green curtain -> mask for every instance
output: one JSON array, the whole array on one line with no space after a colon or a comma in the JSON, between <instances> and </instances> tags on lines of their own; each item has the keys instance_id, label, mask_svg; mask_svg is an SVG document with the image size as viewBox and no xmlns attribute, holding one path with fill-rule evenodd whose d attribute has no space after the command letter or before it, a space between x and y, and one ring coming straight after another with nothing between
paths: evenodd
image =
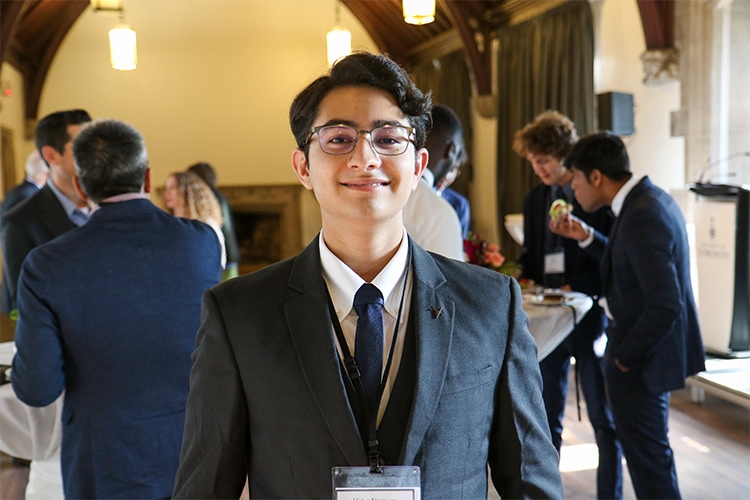
<instances>
[{"instance_id":1,"label":"green curtain","mask_svg":"<svg viewBox=\"0 0 750 500\"><path fill-rule=\"evenodd\" d=\"M424 91L431 91L433 103L446 105L455 111L462 123L464 140L468 152L471 152L472 136L472 113L471 109L472 87L469 71L463 51L459 50L441 57L419 63L411 70L411 76L419 88ZM467 164L463 166L460 175L451 187L468 198L468 190L472 169L470 155Z\"/></svg>"},{"instance_id":2,"label":"green curtain","mask_svg":"<svg viewBox=\"0 0 750 500\"><path fill-rule=\"evenodd\" d=\"M497 72L498 117L497 164L497 189L500 230L500 245L506 258L516 259L522 251L504 228L503 221L506 214L521 212L524 195L539 182L527 161L519 157L512 149L513 134L544 110L553 109L567 115L575 123L579 136L594 130L594 108L595 100L593 78L594 44L592 13L587 0L575 0L564 4L524 23L498 31Z\"/></svg>"}]
</instances>

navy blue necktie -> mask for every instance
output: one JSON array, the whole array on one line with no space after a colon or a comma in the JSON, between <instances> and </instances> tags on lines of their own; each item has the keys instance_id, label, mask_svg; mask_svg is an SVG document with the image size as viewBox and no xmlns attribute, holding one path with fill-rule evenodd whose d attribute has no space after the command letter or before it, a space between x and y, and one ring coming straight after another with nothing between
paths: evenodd
<instances>
[{"instance_id":1,"label":"navy blue necktie","mask_svg":"<svg viewBox=\"0 0 750 500\"><path fill-rule=\"evenodd\" d=\"M355 341L355 359L360 375L371 414L375 413L379 402L379 393L382 370L383 346L383 297L378 288L369 283L364 283L356 293L354 299L354 307L358 316Z\"/></svg>"}]
</instances>

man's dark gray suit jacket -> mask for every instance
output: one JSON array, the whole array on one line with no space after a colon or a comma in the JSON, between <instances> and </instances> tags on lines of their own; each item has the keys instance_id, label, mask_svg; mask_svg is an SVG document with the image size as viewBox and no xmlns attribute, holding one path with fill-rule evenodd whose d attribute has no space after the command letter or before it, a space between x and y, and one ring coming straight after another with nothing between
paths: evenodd
<instances>
[{"instance_id":1,"label":"man's dark gray suit jacket","mask_svg":"<svg viewBox=\"0 0 750 500\"><path fill-rule=\"evenodd\" d=\"M332 466L363 466L369 463L342 378L316 239L299 256L219 285L204 294L188 403L181 461L174 492L174 498L238 498L248 475L251 498L332 498L331 473ZM528 330L519 287L515 281L493 271L431 254L411 242L413 275L412 308L416 347L416 377L414 396L398 463L421 467L423 498L487 498L487 463L496 488L504 498L561 498L562 494L557 455L551 443L542 400L536 345ZM440 315L433 314L429 308L443 308Z\"/></svg>"}]
</instances>

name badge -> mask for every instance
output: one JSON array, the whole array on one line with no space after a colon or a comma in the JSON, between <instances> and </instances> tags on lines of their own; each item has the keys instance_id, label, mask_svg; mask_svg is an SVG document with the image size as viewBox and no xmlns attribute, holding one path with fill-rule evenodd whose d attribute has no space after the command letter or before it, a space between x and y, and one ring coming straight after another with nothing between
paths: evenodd
<instances>
[{"instance_id":1,"label":"name badge","mask_svg":"<svg viewBox=\"0 0 750 500\"><path fill-rule=\"evenodd\" d=\"M333 500L379 500L383 499L396 500L421 500L421 493L420 470L418 466L383 466L380 472L372 473L370 467L334 467L332 470Z\"/></svg>"},{"instance_id":2,"label":"name badge","mask_svg":"<svg viewBox=\"0 0 750 500\"><path fill-rule=\"evenodd\" d=\"M545 274L561 274L565 272L565 264L564 251L562 250L547 253L545 256Z\"/></svg>"}]
</instances>

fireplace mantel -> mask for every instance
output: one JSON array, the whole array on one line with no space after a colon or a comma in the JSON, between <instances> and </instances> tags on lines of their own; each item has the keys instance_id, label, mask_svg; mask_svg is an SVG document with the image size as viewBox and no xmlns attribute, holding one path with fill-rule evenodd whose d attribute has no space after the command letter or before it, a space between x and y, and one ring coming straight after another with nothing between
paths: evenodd
<instances>
[{"instance_id":1,"label":"fireplace mantel","mask_svg":"<svg viewBox=\"0 0 750 500\"><path fill-rule=\"evenodd\" d=\"M277 261L297 255L309 241L310 227L316 228L315 220L317 209L313 207L316 202L310 193L300 184L291 185L266 185L222 186L218 188L226 197L232 211L241 255L240 270L241 274L255 270Z\"/></svg>"}]
</instances>

